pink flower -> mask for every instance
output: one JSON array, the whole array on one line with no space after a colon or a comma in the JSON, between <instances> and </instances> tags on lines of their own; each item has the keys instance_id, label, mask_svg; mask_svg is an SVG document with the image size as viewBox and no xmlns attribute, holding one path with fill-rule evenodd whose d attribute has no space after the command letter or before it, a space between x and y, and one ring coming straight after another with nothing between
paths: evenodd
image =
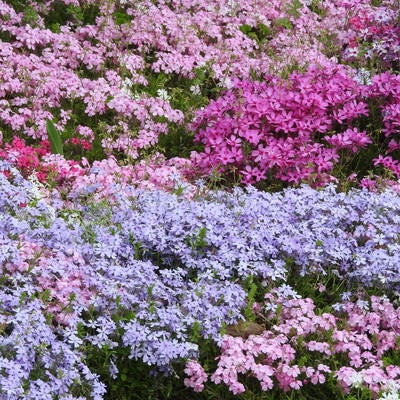
<instances>
[{"instance_id":1,"label":"pink flower","mask_svg":"<svg viewBox=\"0 0 400 400\"><path fill-rule=\"evenodd\" d=\"M191 360L186 363L184 371L188 378L185 378L184 381L185 386L190 387L196 392L200 392L204 390L204 383L207 381L208 377L201 365L196 361Z\"/></svg>"}]
</instances>

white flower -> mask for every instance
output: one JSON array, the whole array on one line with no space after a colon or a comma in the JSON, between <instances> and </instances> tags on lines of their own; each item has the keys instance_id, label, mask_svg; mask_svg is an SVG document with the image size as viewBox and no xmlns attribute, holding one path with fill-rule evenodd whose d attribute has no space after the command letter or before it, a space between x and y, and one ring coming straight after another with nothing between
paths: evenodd
<instances>
[{"instance_id":1,"label":"white flower","mask_svg":"<svg viewBox=\"0 0 400 400\"><path fill-rule=\"evenodd\" d=\"M229 90L230 89L234 86L232 81L229 77L225 77L219 84L220 87L223 87Z\"/></svg>"},{"instance_id":2,"label":"white flower","mask_svg":"<svg viewBox=\"0 0 400 400\"><path fill-rule=\"evenodd\" d=\"M283 284L278 288L277 287L276 292L279 297L290 298L297 299L301 297L291 286L284 284Z\"/></svg>"},{"instance_id":3,"label":"white flower","mask_svg":"<svg viewBox=\"0 0 400 400\"><path fill-rule=\"evenodd\" d=\"M352 293L350 292L343 292L341 295L341 300L344 301L349 301L351 299L352 295Z\"/></svg>"},{"instance_id":4,"label":"white flower","mask_svg":"<svg viewBox=\"0 0 400 400\"><path fill-rule=\"evenodd\" d=\"M351 386L355 388L360 388L363 382L363 377L361 373L357 372L355 372L351 377Z\"/></svg>"},{"instance_id":5,"label":"white flower","mask_svg":"<svg viewBox=\"0 0 400 400\"><path fill-rule=\"evenodd\" d=\"M387 282L387 277L383 276L384 275L379 275L378 277L381 283L384 284Z\"/></svg>"},{"instance_id":6,"label":"white flower","mask_svg":"<svg viewBox=\"0 0 400 400\"><path fill-rule=\"evenodd\" d=\"M192 85L190 88L190 90L193 94L198 95L202 94L201 93L200 86L198 85Z\"/></svg>"},{"instance_id":7,"label":"white flower","mask_svg":"<svg viewBox=\"0 0 400 400\"><path fill-rule=\"evenodd\" d=\"M393 391L389 392L386 392L382 394L382 396L377 400L400 400L399 393L398 391Z\"/></svg>"},{"instance_id":8,"label":"white flower","mask_svg":"<svg viewBox=\"0 0 400 400\"><path fill-rule=\"evenodd\" d=\"M363 84L369 85L372 84L371 77L371 75L369 71L363 68L359 68L361 69L358 69L356 74L354 78L358 83Z\"/></svg>"},{"instance_id":9,"label":"white flower","mask_svg":"<svg viewBox=\"0 0 400 400\"><path fill-rule=\"evenodd\" d=\"M238 4L235 0L228 0L225 4L225 5L220 8L219 13L221 15L228 15L233 16L237 7L238 7L239 2ZM210 11L212 11L211 9Z\"/></svg>"},{"instance_id":10,"label":"white flower","mask_svg":"<svg viewBox=\"0 0 400 400\"><path fill-rule=\"evenodd\" d=\"M36 175L33 174L28 177L28 181L30 181L32 185L30 191L33 196L35 200L40 200L44 198L44 196L42 190L40 190L44 188L44 186L45 185L41 184Z\"/></svg>"},{"instance_id":11,"label":"white flower","mask_svg":"<svg viewBox=\"0 0 400 400\"><path fill-rule=\"evenodd\" d=\"M136 8L137 8L137 12L138 11L141 13L146 13L148 11L148 7L146 7L146 6L142 4L138 4Z\"/></svg>"},{"instance_id":12,"label":"white flower","mask_svg":"<svg viewBox=\"0 0 400 400\"><path fill-rule=\"evenodd\" d=\"M372 43L372 49L376 51L379 55L385 54L387 53L387 49L385 48L385 44L381 41L377 42Z\"/></svg>"},{"instance_id":13,"label":"white flower","mask_svg":"<svg viewBox=\"0 0 400 400\"><path fill-rule=\"evenodd\" d=\"M169 101L171 98L168 94L168 92L164 89L158 89L157 92L158 98L159 98L165 101Z\"/></svg>"},{"instance_id":14,"label":"white flower","mask_svg":"<svg viewBox=\"0 0 400 400\"><path fill-rule=\"evenodd\" d=\"M125 96L131 97L131 91L128 89L130 88L124 87L121 88L121 94L123 95L127 95Z\"/></svg>"},{"instance_id":15,"label":"white flower","mask_svg":"<svg viewBox=\"0 0 400 400\"><path fill-rule=\"evenodd\" d=\"M109 372L112 378L115 379L118 377L119 370L114 361L112 357L110 360Z\"/></svg>"},{"instance_id":16,"label":"white flower","mask_svg":"<svg viewBox=\"0 0 400 400\"><path fill-rule=\"evenodd\" d=\"M265 304L264 308L266 311L270 311L275 312L277 308L277 305L276 304L268 303L266 304Z\"/></svg>"},{"instance_id":17,"label":"white flower","mask_svg":"<svg viewBox=\"0 0 400 400\"><path fill-rule=\"evenodd\" d=\"M345 51L345 57L349 58L356 57L358 56L359 50L357 47L353 47L351 48L347 48Z\"/></svg>"},{"instance_id":18,"label":"white flower","mask_svg":"<svg viewBox=\"0 0 400 400\"><path fill-rule=\"evenodd\" d=\"M369 310L369 305L367 301L361 300L357 300L357 303L356 301L357 306L361 308L363 310Z\"/></svg>"},{"instance_id":19,"label":"white flower","mask_svg":"<svg viewBox=\"0 0 400 400\"><path fill-rule=\"evenodd\" d=\"M56 218L56 209L46 202L46 190L44 185L38 180L37 176L32 174L28 178L32 185L30 189L30 192L32 196L32 200L38 203L41 202L45 206L46 210L46 216L50 221L54 221ZM55 155L51 155L54 157Z\"/></svg>"},{"instance_id":20,"label":"white flower","mask_svg":"<svg viewBox=\"0 0 400 400\"><path fill-rule=\"evenodd\" d=\"M123 81L121 89L121 94L126 95L126 96L131 97L132 93L131 92L131 87L133 86L133 82L128 78L125 78Z\"/></svg>"},{"instance_id":21,"label":"white flower","mask_svg":"<svg viewBox=\"0 0 400 400\"><path fill-rule=\"evenodd\" d=\"M385 390L388 392L396 392L398 394L399 389L400 391L400 386L397 382L392 379L387 381L385 385Z\"/></svg>"},{"instance_id":22,"label":"white flower","mask_svg":"<svg viewBox=\"0 0 400 400\"><path fill-rule=\"evenodd\" d=\"M133 86L133 83L131 79L127 78L125 78L123 82L124 86L131 87Z\"/></svg>"},{"instance_id":23,"label":"white flower","mask_svg":"<svg viewBox=\"0 0 400 400\"><path fill-rule=\"evenodd\" d=\"M336 303L332 305L332 308L336 311L341 312L339 311L343 311L344 307L344 305L340 303Z\"/></svg>"},{"instance_id":24,"label":"white flower","mask_svg":"<svg viewBox=\"0 0 400 400\"><path fill-rule=\"evenodd\" d=\"M391 19L392 18L388 10L380 9L379 9L375 12L374 13L374 18L376 22L381 23L389 22Z\"/></svg>"}]
</instances>

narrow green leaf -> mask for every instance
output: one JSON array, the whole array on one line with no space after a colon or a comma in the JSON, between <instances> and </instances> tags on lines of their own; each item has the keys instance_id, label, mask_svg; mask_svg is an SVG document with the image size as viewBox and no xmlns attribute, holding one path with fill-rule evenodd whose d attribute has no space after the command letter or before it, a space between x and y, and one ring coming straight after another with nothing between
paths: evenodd
<instances>
[{"instance_id":1,"label":"narrow green leaf","mask_svg":"<svg viewBox=\"0 0 400 400\"><path fill-rule=\"evenodd\" d=\"M49 139L50 140L51 150L53 154L59 154L63 155L63 149L61 137L60 133L59 133L54 124L51 120L47 120L46 125L47 130Z\"/></svg>"}]
</instances>

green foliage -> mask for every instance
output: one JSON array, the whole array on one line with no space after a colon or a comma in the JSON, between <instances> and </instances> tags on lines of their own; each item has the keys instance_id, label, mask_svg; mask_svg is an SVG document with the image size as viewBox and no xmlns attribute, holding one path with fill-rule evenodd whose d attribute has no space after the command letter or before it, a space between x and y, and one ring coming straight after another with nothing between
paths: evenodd
<instances>
[{"instance_id":1,"label":"green foliage","mask_svg":"<svg viewBox=\"0 0 400 400\"><path fill-rule=\"evenodd\" d=\"M132 17L125 12L115 12L113 15L115 23L118 25L121 25L130 23L132 21Z\"/></svg>"},{"instance_id":2,"label":"green foliage","mask_svg":"<svg viewBox=\"0 0 400 400\"><path fill-rule=\"evenodd\" d=\"M272 34L272 30L264 24L260 23L255 27L245 24L240 27L240 31L250 38L254 40L259 44L264 43Z\"/></svg>"},{"instance_id":3,"label":"green foliage","mask_svg":"<svg viewBox=\"0 0 400 400\"><path fill-rule=\"evenodd\" d=\"M189 79L181 77L175 74L168 74L161 73L155 74L152 72L146 76L149 82L148 87L141 89L148 93L156 98L158 89L165 89L171 97L169 101L172 108L182 110L185 119L182 124L169 123L169 130L167 135L161 135L156 148L168 157L166 158L179 157L189 158L191 151L200 151L202 146L193 142L194 135L190 130L188 125L192 121L195 111L207 105L211 99L215 99L218 96L222 89L216 85L215 81L212 77L210 66L205 66L195 69L194 79Z\"/></svg>"},{"instance_id":4,"label":"green foliage","mask_svg":"<svg viewBox=\"0 0 400 400\"><path fill-rule=\"evenodd\" d=\"M86 3L80 6L71 5L67 5L63 2L59 0L55 0L52 6L49 11L43 15L45 23L47 27L55 32L58 30L61 25L65 25L67 22L73 25L88 24L93 24L97 15L99 11L99 7L96 3L90 4ZM27 3L23 1L25 4Z\"/></svg>"},{"instance_id":5,"label":"green foliage","mask_svg":"<svg viewBox=\"0 0 400 400\"><path fill-rule=\"evenodd\" d=\"M34 8L30 6L26 6L24 9L23 14L23 22L32 26L33 27L35 27L39 16L35 9Z\"/></svg>"},{"instance_id":6,"label":"green foliage","mask_svg":"<svg viewBox=\"0 0 400 400\"><path fill-rule=\"evenodd\" d=\"M273 21L275 26L287 29L293 29L293 25L290 21L289 18L283 17L284 18L279 18Z\"/></svg>"},{"instance_id":7,"label":"green foliage","mask_svg":"<svg viewBox=\"0 0 400 400\"><path fill-rule=\"evenodd\" d=\"M287 11L290 16L297 18L301 16L300 10L303 6L302 2L299 0L291 0L293 1L289 4L288 11Z\"/></svg>"},{"instance_id":8,"label":"green foliage","mask_svg":"<svg viewBox=\"0 0 400 400\"><path fill-rule=\"evenodd\" d=\"M106 200L96 201L91 201L92 197L88 196L87 203L88 205L85 214L81 217L83 232L83 236L88 242L92 244L97 241L97 227L107 227L114 226L113 230L114 229L119 229L119 225L111 224L112 218L112 213L110 205Z\"/></svg>"},{"instance_id":9,"label":"green foliage","mask_svg":"<svg viewBox=\"0 0 400 400\"><path fill-rule=\"evenodd\" d=\"M142 243L141 243L135 239L135 237L131 234L129 237L129 242L134 249L135 253L135 257L137 260L141 260L143 259L145 254L145 250L143 247Z\"/></svg>"},{"instance_id":10,"label":"green foliage","mask_svg":"<svg viewBox=\"0 0 400 400\"><path fill-rule=\"evenodd\" d=\"M253 310L253 306L257 299L256 297L259 290L259 288L256 282L256 278L251 276L246 279L245 285L247 294L247 305L244 311L244 315L247 321L253 321L255 320L255 316Z\"/></svg>"},{"instance_id":11,"label":"green foliage","mask_svg":"<svg viewBox=\"0 0 400 400\"><path fill-rule=\"evenodd\" d=\"M51 150L53 154L58 154L63 155L63 147L60 133L59 132L56 128L54 124L51 120L47 120L46 122L46 126L50 143L51 147Z\"/></svg>"},{"instance_id":12,"label":"green foliage","mask_svg":"<svg viewBox=\"0 0 400 400\"><path fill-rule=\"evenodd\" d=\"M325 30L321 30L318 36L318 40L322 45L323 46L325 55L330 58L333 57L337 57L340 53L340 44L337 37L337 34Z\"/></svg>"},{"instance_id":13,"label":"green foliage","mask_svg":"<svg viewBox=\"0 0 400 400\"><path fill-rule=\"evenodd\" d=\"M195 321L192 326L191 340L194 342L197 342L201 337L201 332L202 328L200 323L197 321Z\"/></svg>"},{"instance_id":14,"label":"green foliage","mask_svg":"<svg viewBox=\"0 0 400 400\"><path fill-rule=\"evenodd\" d=\"M207 229L206 227L202 227L197 234L189 236L186 240L193 250L197 250L200 251L206 247L208 246L208 244L206 240Z\"/></svg>"},{"instance_id":15,"label":"green foliage","mask_svg":"<svg viewBox=\"0 0 400 400\"><path fill-rule=\"evenodd\" d=\"M326 15L326 10L322 7L322 3L321 0L312 0L310 5L308 6L310 10L314 12L320 16L323 17L327 16Z\"/></svg>"}]
</instances>

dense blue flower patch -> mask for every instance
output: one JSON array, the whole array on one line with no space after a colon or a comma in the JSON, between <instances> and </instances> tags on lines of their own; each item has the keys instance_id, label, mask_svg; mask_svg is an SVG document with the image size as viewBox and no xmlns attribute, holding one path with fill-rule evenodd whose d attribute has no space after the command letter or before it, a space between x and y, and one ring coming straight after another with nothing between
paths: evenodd
<instances>
[{"instance_id":1,"label":"dense blue flower patch","mask_svg":"<svg viewBox=\"0 0 400 400\"><path fill-rule=\"evenodd\" d=\"M165 192L131 191L129 195L120 194L111 201L83 201L78 197L64 201L56 191L41 195L36 184L23 179L16 171L3 164L0 179L0 250L1 268L0 291L0 392L16 399L23 394L28 399L73 398L70 393L95 393L100 399L104 389L97 376L89 371L85 363L85 346L114 349L120 346L128 348L130 357L161 368L169 367L175 362L199 356L197 340L200 336L220 342L223 328L240 320L246 303L245 283L250 278L262 280L266 285L272 282L284 282L289 272L299 274L334 273L350 282L380 286L394 291L400 284L400 197L392 192L373 193L357 190L337 194L334 186L318 191L306 186L274 194L256 191L236 189L230 193L217 191L199 199L189 199Z\"/></svg>"}]
</instances>

